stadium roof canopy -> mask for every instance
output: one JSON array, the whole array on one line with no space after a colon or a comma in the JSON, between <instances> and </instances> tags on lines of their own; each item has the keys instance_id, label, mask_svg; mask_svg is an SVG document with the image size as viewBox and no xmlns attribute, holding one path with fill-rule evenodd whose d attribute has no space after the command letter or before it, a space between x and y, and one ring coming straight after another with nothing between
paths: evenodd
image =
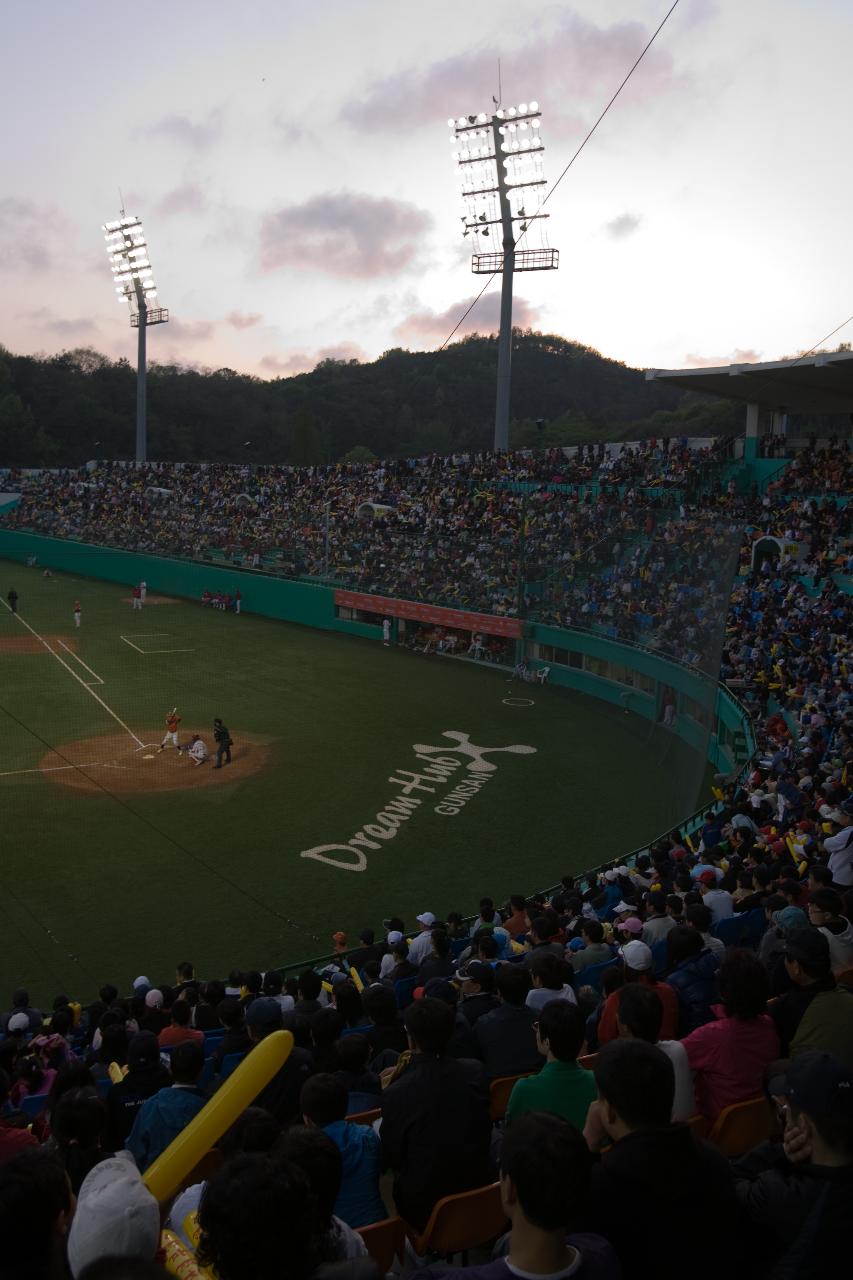
<instances>
[{"instance_id":1,"label":"stadium roof canopy","mask_svg":"<svg viewBox=\"0 0 853 1280\"><path fill-rule=\"evenodd\" d=\"M676 370L646 370L646 380L661 382L688 392L710 394L789 413L853 413L853 352L836 352L783 361Z\"/></svg>"}]
</instances>

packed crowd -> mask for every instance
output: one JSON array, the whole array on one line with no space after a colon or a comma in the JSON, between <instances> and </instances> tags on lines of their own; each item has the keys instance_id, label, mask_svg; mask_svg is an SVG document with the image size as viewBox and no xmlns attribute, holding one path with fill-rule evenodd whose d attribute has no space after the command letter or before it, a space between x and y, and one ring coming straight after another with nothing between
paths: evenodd
<instances>
[{"instance_id":1,"label":"packed crowd","mask_svg":"<svg viewBox=\"0 0 853 1280\"><path fill-rule=\"evenodd\" d=\"M151 464L141 468L105 463L90 471L45 473L22 481L23 501L4 518L6 526L144 551L203 558L215 547L237 562L314 575L329 573L361 590L441 601L508 614L516 612L521 568L529 579L580 556L638 510L660 506L663 499L647 497L645 487L666 488L695 481L708 451L689 449L687 442L650 441L633 446L609 445L563 450L450 456L304 468ZM602 492L584 492L587 485L604 486Z\"/></svg>"},{"instance_id":2,"label":"packed crowd","mask_svg":"<svg viewBox=\"0 0 853 1280\"><path fill-rule=\"evenodd\" d=\"M509 1280L509 1275L613 1278L631 1273L641 1257L662 1277L682 1275L686 1253L696 1276L817 1277L846 1245L853 1164L853 721L848 679L839 675L801 709L795 734L778 711L765 725L764 756L747 777L728 785L720 807L689 840L676 831L628 866L615 866L579 883L567 875L555 892L513 897L501 908L485 897L474 920L423 911L410 930L399 916L385 919L381 936L366 928L354 944L337 931L329 960L284 981L279 972L233 972L227 981L199 981L191 964L180 964L171 985L138 976L125 997L108 984L88 1006L58 994L47 1017L19 990L0 1020L0 1277L155 1276L163 1240L173 1256L211 1267L220 1280L304 1279L337 1262L346 1275L372 1276L361 1231L397 1211L418 1246L438 1200L499 1181L501 1210L511 1231L497 1242L492 1261L459 1273L470 1280ZM220 1142L205 1177L159 1207L140 1177L205 1106L231 1064L283 1027L295 1036L291 1055ZM739 1105L749 1111L747 1146L717 1137L720 1118ZM151 1263L150 1272L96 1269L111 1252ZM713 1228L695 1252L696 1205ZM512 1085L496 1111L495 1081Z\"/></svg>"}]
</instances>

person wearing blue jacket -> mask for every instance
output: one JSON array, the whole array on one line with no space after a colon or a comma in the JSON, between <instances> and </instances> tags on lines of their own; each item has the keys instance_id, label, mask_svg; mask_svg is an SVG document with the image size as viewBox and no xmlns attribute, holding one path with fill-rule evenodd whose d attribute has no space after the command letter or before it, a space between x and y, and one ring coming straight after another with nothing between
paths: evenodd
<instances>
[{"instance_id":1,"label":"person wearing blue jacket","mask_svg":"<svg viewBox=\"0 0 853 1280\"><path fill-rule=\"evenodd\" d=\"M711 1006L719 1002L718 977L720 957L706 947L699 931L687 926L676 926L667 936L668 973L665 981L676 991L679 1004L678 1039L715 1019Z\"/></svg>"},{"instance_id":2,"label":"person wearing blue jacket","mask_svg":"<svg viewBox=\"0 0 853 1280\"><path fill-rule=\"evenodd\" d=\"M198 1083L204 1064L204 1051L202 1046L194 1042L185 1042L174 1049L171 1060L173 1082L170 1087L163 1088L143 1103L137 1114L125 1145L134 1157L140 1172L144 1172L203 1108L208 1100Z\"/></svg>"},{"instance_id":3,"label":"person wearing blue jacket","mask_svg":"<svg viewBox=\"0 0 853 1280\"><path fill-rule=\"evenodd\" d=\"M330 1073L319 1073L306 1080L300 1095L300 1105L306 1125L318 1128L327 1134L341 1153L343 1168L340 1189L334 1207L334 1215L354 1229L385 1219L388 1214L379 1190L379 1180L382 1169L381 1142L373 1127L349 1123L346 1119L348 1093L345 1084Z\"/></svg>"}]
</instances>

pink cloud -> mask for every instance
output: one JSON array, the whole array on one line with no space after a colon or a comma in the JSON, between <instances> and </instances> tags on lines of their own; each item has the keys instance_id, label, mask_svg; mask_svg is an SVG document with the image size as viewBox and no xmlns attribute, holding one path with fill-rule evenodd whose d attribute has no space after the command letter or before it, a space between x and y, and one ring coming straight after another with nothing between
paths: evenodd
<instances>
[{"instance_id":1,"label":"pink cloud","mask_svg":"<svg viewBox=\"0 0 853 1280\"><path fill-rule=\"evenodd\" d=\"M311 355L301 352L293 352L286 356L268 355L261 358L258 366L275 377L287 377L313 370L320 363L325 360L363 361L367 355L358 344L344 342L339 344L323 348Z\"/></svg>"},{"instance_id":2,"label":"pink cloud","mask_svg":"<svg viewBox=\"0 0 853 1280\"><path fill-rule=\"evenodd\" d=\"M435 344L444 341L474 299L469 297L452 304L446 310L439 312L424 308L412 312L396 325L393 335L407 342ZM485 334L497 332L500 326L500 293L496 290L484 295L454 335L458 339L474 333ZM540 309L517 296L513 306L513 316L514 328L531 328L537 323Z\"/></svg>"},{"instance_id":3,"label":"pink cloud","mask_svg":"<svg viewBox=\"0 0 853 1280\"><path fill-rule=\"evenodd\" d=\"M418 256L424 232L432 225L432 218L414 205L389 198L344 191L311 197L302 204L289 206L268 214L262 219L259 247L260 268L267 272L289 267L314 269L339 277L359 279L395 274L412 265Z\"/></svg>"},{"instance_id":4,"label":"pink cloud","mask_svg":"<svg viewBox=\"0 0 853 1280\"><path fill-rule=\"evenodd\" d=\"M59 316L48 308L41 307L34 310L22 313L22 319L36 326L43 331L63 337L69 337L81 340L90 336L97 332L98 325L89 317L66 318Z\"/></svg>"},{"instance_id":5,"label":"pink cloud","mask_svg":"<svg viewBox=\"0 0 853 1280\"><path fill-rule=\"evenodd\" d=\"M243 330L256 326L262 322L263 318L260 313L245 313L237 311L232 311L225 316L225 322L234 329Z\"/></svg>"},{"instance_id":6,"label":"pink cloud","mask_svg":"<svg viewBox=\"0 0 853 1280\"><path fill-rule=\"evenodd\" d=\"M214 323L209 321L200 321L192 322L173 318L169 321L167 333L170 339L176 339L186 342L206 341L214 335L216 327Z\"/></svg>"},{"instance_id":7,"label":"pink cloud","mask_svg":"<svg viewBox=\"0 0 853 1280\"><path fill-rule=\"evenodd\" d=\"M157 212L163 216L172 216L190 213L195 214L205 211L207 207L207 200L202 190L197 184L186 183L171 190L160 200L157 206Z\"/></svg>"},{"instance_id":8,"label":"pink cloud","mask_svg":"<svg viewBox=\"0 0 853 1280\"><path fill-rule=\"evenodd\" d=\"M705 356L689 352L685 357L684 362L687 367L704 368L720 367L732 364L744 364L759 363L761 359L761 352L751 349L744 349L736 348L730 354L715 356Z\"/></svg>"},{"instance_id":9,"label":"pink cloud","mask_svg":"<svg viewBox=\"0 0 853 1280\"><path fill-rule=\"evenodd\" d=\"M63 251L62 244L69 231L62 216L56 209L13 197L0 198L0 267L8 270L43 271L51 267Z\"/></svg>"},{"instance_id":10,"label":"pink cloud","mask_svg":"<svg viewBox=\"0 0 853 1280\"><path fill-rule=\"evenodd\" d=\"M220 107L209 111L204 121L194 121L186 114L173 114L160 118L145 129L147 136L163 138L195 151L206 150L218 140L222 132L222 113Z\"/></svg>"},{"instance_id":11,"label":"pink cloud","mask_svg":"<svg viewBox=\"0 0 853 1280\"><path fill-rule=\"evenodd\" d=\"M585 119L584 106L600 107L615 89L648 40L652 30L637 22L620 22L601 27L569 11L554 31L538 35L511 53L491 47L461 54L421 69L415 67L371 84L361 96L344 104L339 117L362 131L384 132L439 123L441 118L490 109L495 88L495 71L499 54L502 60L504 103L507 107L530 93L543 102L549 127L560 133L575 132ZM636 100L660 95L679 84L671 54L660 44L650 50L627 92ZM562 106L569 98L576 108L573 112Z\"/></svg>"}]
</instances>

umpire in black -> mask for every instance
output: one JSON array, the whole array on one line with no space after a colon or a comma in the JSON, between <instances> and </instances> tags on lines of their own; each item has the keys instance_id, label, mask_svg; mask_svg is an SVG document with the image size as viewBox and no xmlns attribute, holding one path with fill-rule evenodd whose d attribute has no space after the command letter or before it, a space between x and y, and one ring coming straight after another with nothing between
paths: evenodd
<instances>
[{"instance_id":1,"label":"umpire in black","mask_svg":"<svg viewBox=\"0 0 853 1280\"><path fill-rule=\"evenodd\" d=\"M231 747L233 744L229 731L220 718L215 718L213 724L214 737L217 745L217 761L214 767L218 769L222 767L224 755L226 763L231 763Z\"/></svg>"}]
</instances>

